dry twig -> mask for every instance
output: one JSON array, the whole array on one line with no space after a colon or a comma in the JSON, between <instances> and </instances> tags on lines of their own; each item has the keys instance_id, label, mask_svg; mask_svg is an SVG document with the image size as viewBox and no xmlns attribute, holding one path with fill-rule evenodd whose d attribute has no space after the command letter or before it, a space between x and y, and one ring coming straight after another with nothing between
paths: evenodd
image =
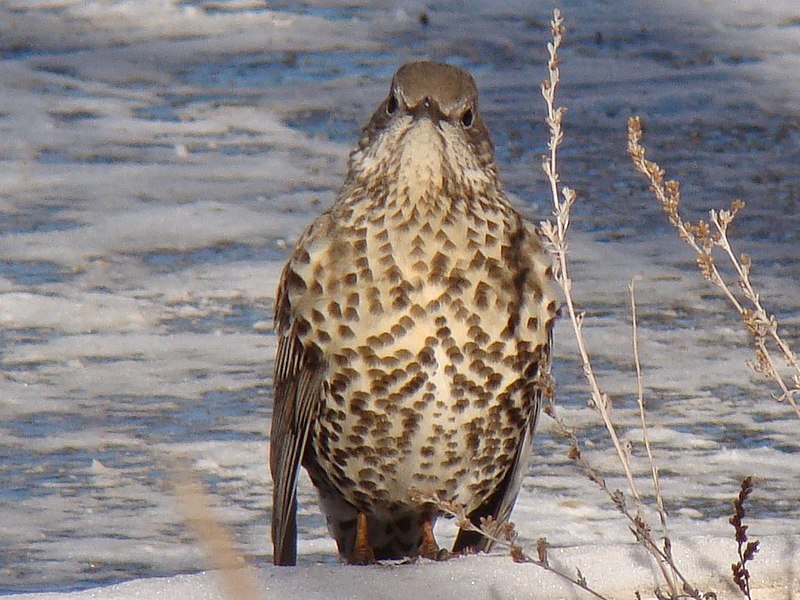
<instances>
[{"instance_id":1,"label":"dry twig","mask_svg":"<svg viewBox=\"0 0 800 600\"><path fill-rule=\"evenodd\" d=\"M464 506L443 500L433 495L427 494L419 494L417 500L435 505L444 515L454 518L459 528L477 532L492 540L495 545L508 549L510 555L515 562L533 564L580 588L599 600L610 600L598 592L592 589L578 568L575 577L560 571L551 565L548 558L548 544L545 538L537 539L537 558L531 557L517 541L518 535L513 522L498 523L491 518L482 518L480 526L476 526L470 519L467 514Z\"/></svg>"},{"instance_id":2,"label":"dry twig","mask_svg":"<svg viewBox=\"0 0 800 600\"><path fill-rule=\"evenodd\" d=\"M746 477L741 483L740 493L734 503L734 515L728 520L735 529L735 535L738 546L738 553L739 561L731 565L734 581L748 600L752 600L750 584L750 574L747 568L747 563L752 560L759 549L759 541L748 541L747 530L749 526L742 524L746 513L744 504L749 497L753 490L752 477Z\"/></svg>"},{"instance_id":3,"label":"dry twig","mask_svg":"<svg viewBox=\"0 0 800 600\"><path fill-rule=\"evenodd\" d=\"M183 513L187 524L200 542L207 560L214 569L218 571L221 586L226 597L241 600L255 600L259 598L258 585L251 572L247 570L245 561L236 550L230 533L213 514L209 506L207 495L198 481L185 466L175 465L172 470L173 474L172 483L177 504Z\"/></svg>"},{"instance_id":4,"label":"dry twig","mask_svg":"<svg viewBox=\"0 0 800 600\"><path fill-rule=\"evenodd\" d=\"M629 285L632 328L632 348L637 378L637 396L643 440L651 470L651 474L659 517L664 540L663 545L663 551L667 558L668 563L674 563L671 550L671 540L667 523L666 512L661 491L658 469L654 460L649 440L644 401L643 380L638 341L638 326L635 293L635 284L633 279ZM670 571L666 570L665 576L671 576ZM674 580L670 587L674 589Z\"/></svg>"},{"instance_id":5,"label":"dry twig","mask_svg":"<svg viewBox=\"0 0 800 600\"><path fill-rule=\"evenodd\" d=\"M547 108L547 122L550 131L549 152L542 160L542 167L549 181L554 208L555 222L545 221L539 225L556 259L554 274L564 293L564 299L575 337L585 376L591 391L591 403L600 413L624 470L630 490L637 502L641 500L632 472L628 453L619 439L610 416L611 402L607 395L601 391L581 332L584 314L577 311L572 298L572 281L569 269L566 235L569 227L571 208L576 199L575 191L564 186L559 194L559 176L557 166L557 151L563 139L562 123L565 107L555 107L555 93L559 82L558 51L564 30L560 12L556 9L552 24L553 42L548 44L549 58L548 64L549 78L542 83L542 92Z\"/></svg>"},{"instance_id":6,"label":"dry twig","mask_svg":"<svg viewBox=\"0 0 800 600\"><path fill-rule=\"evenodd\" d=\"M610 491L604 480L582 456L577 438L556 415L552 399L544 411L554 419L561 434L569 440L571 457L589 478L607 493L618 509L629 521L631 530L636 538L655 559L664 579L670 597L712 598L713 594L702 594L689 583L676 566L668 539L662 549L653 538L651 527L642 514L642 499L634 480L627 448L621 443L610 415L611 402L607 394L602 391L596 378L582 334L583 314L578 312L573 302L566 236L569 226L571 208L576 199L575 191L565 186L559 191L560 180L557 165L558 149L563 139L562 123L565 108L556 106L555 97L559 81L558 52L564 31L561 13L556 8L552 24L553 42L548 44L549 59L548 64L549 78L542 83L542 92L547 108L547 122L550 132L549 153L542 158L542 167L549 181L554 210L554 222L547 221L540 223L541 230L555 258L554 274L564 293L564 300L575 337L585 377L591 391L591 403L600 414L626 476L629 488L638 508L634 515L627 506L624 494L619 490ZM679 592L677 581L682 584Z\"/></svg>"},{"instance_id":7,"label":"dry twig","mask_svg":"<svg viewBox=\"0 0 800 600\"><path fill-rule=\"evenodd\" d=\"M646 159L645 148L641 145L642 133L641 119L633 116L628 122L628 151L636 169L648 178L651 190L662 206L679 235L697 254L697 265L704 278L719 289L740 316L754 344L756 359L748 364L755 371L774 381L780 389L779 401L786 400L800 420L800 408L795 398L800 392L800 362L795 354L779 333L779 325L775 316L763 307L760 296L751 283L750 276L752 265L750 257L746 254L736 255L728 240L728 228L745 203L736 199L727 210L710 210L709 215L711 225L702 220L695 224L684 220L679 213L680 201L680 183L675 180L666 180L664 170L655 162ZM715 262L714 249L720 249L737 274L738 293L727 284ZM794 373L790 384L780 372L770 346L774 347Z\"/></svg>"}]
</instances>

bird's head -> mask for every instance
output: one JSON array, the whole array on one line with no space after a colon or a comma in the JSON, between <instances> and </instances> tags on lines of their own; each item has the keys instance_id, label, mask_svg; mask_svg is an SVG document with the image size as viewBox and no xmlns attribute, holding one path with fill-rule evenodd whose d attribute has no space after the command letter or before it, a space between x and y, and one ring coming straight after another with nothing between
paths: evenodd
<instances>
[{"instance_id":1,"label":"bird's head","mask_svg":"<svg viewBox=\"0 0 800 600\"><path fill-rule=\"evenodd\" d=\"M444 63L423 61L404 64L394 76L387 96L379 106L364 130L358 146L350 158L350 175L362 181L380 178L408 191L413 196L420 196L438 189L461 189L474 190L496 182L494 152L487 128L478 109L478 91L472 76L464 70Z\"/></svg>"}]
</instances>

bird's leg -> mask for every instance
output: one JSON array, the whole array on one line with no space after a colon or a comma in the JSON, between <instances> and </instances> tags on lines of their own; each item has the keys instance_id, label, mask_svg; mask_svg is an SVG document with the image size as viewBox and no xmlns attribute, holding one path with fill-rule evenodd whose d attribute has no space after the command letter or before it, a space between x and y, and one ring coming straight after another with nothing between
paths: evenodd
<instances>
[{"instance_id":1,"label":"bird's leg","mask_svg":"<svg viewBox=\"0 0 800 600\"><path fill-rule=\"evenodd\" d=\"M354 565L364 565L373 564L377 563L374 553L369 544L368 537L368 525L366 513L359 512L357 516L355 542L352 554L348 559L348 563Z\"/></svg>"},{"instance_id":2,"label":"bird's leg","mask_svg":"<svg viewBox=\"0 0 800 600\"><path fill-rule=\"evenodd\" d=\"M449 554L446 549L440 549L435 539L433 529L433 515L424 515L422 521L422 540L418 552L419 556L425 558L432 560L445 560Z\"/></svg>"}]
</instances>

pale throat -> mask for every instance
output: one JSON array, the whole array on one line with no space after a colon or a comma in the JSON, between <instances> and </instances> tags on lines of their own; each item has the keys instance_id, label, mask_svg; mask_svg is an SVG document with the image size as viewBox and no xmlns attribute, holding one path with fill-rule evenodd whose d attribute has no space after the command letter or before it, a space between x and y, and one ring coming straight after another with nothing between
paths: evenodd
<instances>
[{"instance_id":1,"label":"pale throat","mask_svg":"<svg viewBox=\"0 0 800 600\"><path fill-rule=\"evenodd\" d=\"M432 262L437 254L443 253L451 257L454 266L466 267L460 263L465 260L452 254L462 252L468 242L468 221L465 214L465 204L450 196L464 183L452 180L455 169L453 152L437 125L428 119L418 119L407 129L395 156L395 170L391 178L389 200L385 206L385 221L380 228L386 227L386 233L396 264L406 280L412 283L419 294L415 300L424 304L441 294L445 290L439 285L422 285L427 279ZM467 195L462 186L459 191Z\"/></svg>"},{"instance_id":2,"label":"pale throat","mask_svg":"<svg viewBox=\"0 0 800 600\"><path fill-rule=\"evenodd\" d=\"M400 197L404 196L409 205L414 205L428 201L444 192L445 167L443 161L445 154L444 143L436 125L428 119L420 119L411 125L403 141L397 174L397 187Z\"/></svg>"}]
</instances>

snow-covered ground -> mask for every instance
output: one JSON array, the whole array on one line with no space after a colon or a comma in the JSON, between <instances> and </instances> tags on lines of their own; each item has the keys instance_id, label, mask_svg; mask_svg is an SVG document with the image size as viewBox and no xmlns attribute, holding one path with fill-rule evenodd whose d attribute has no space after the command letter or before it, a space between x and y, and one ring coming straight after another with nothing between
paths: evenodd
<instances>
[{"instance_id":1,"label":"snow-covered ground","mask_svg":"<svg viewBox=\"0 0 800 600\"><path fill-rule=\"evenodd\" d=\"M33 593L25 598L222 598L215 573L200 573L208 564L170 492L170 466L176 458L195 469L213 496L215 514L233 533L267 598L538 598L579 597L546 572L497 556L359 569L339 566L307 480L301 483L301 562L295 569L271 568L266 443L271 406L272 304L278 270L297 234L332 199L343 177L346 155L399 63L424 56L467 66L476 76L506 185L533 219L548 215L546 188L537 164L547 142L540 94L552 4L536 1L494 2L178 0L7 0L0 8L0 594ZM561 4L567 19L560 100L568 107L561 177L580 192L572 233L576 301L587 311L585 334L625 439L631 441L640 488L650 490L634 397L626 284L635 276L651 440L659 463L675 552L697 586L735 598L726 576L736 553L727 519L742 476L757 478L747 523L763 549L750 568L761 598L794 598L800 591L800 422L747 367L747 338L723 301L704 283L625 154L625 119L641 113L650 154L683 183L685 208L693 219L740 196L749 204L732 233L756 263L755 279L797 349L800 345L800 84L800 9L795 0L614 1L570 0ZM547 536L553 560L580 570L595 588L620 599L651 590L657 577L614 507L567 459L567 449L545 417L513 519L527 547ZM624 483L604 432L587 399L566 322L556 332L560 413L586 443L586 457L618 488ZM455 532L443 521L437 535L446 543Z\"/></svg>"}]
</instances>

